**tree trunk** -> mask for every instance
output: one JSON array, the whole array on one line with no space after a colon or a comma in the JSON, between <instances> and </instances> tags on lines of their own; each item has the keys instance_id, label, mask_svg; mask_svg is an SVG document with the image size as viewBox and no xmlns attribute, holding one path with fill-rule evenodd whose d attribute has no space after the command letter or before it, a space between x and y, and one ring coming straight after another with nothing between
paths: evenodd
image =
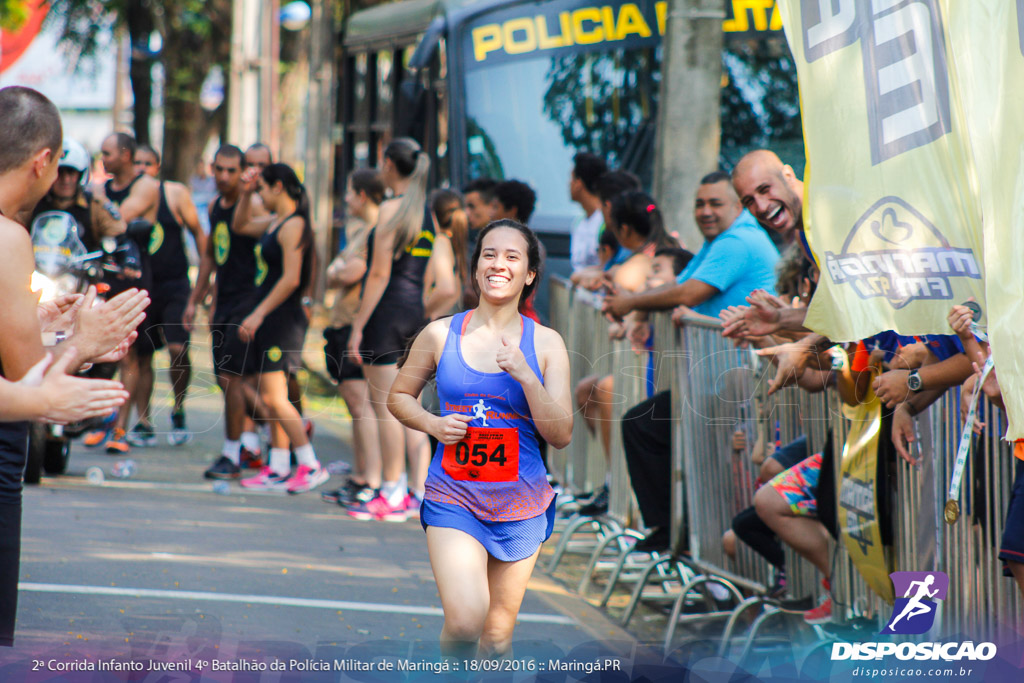
<instances>
[{"instance_id":1,"label":"tree trunk","mask_svg":"<svg viewBox=\"0 0 1024 683\"><path fill-rule=\"evenodd\" d=\"M124 13L125 22L127 26L131 47L129 73L133 98L133 124L134 136L139 144L151 144L150 127L152 92L152 81L151 72L153 61L148 50L149 39L154 29L154 19L149 8L144 2L137 0L127 4Z\"/></svg>"},{"instance_id":2,"label":"tree trunk","mask_svg":"<svg viewBox=\"0 0 1024 683\"><path fill-rule=\"evenodd\" d=\"M203 83L214 65L226 66L230 53L230 36L223 27L230 27L230 2L216 0L206 3L203 19L189 13L185 7L172 7L175 3L164 3L165 18L163 56L165 75L164 102L164 151L163 168L165 177L187 183L211 135L220 129L223 105L214 112L207 112L200 106L200 95Z\"/></svg>"},{"instance_id":3,"label":"tree trunk","mask_svg":"<svg viewBox=\"0 0 1024 683\"><path fill-rule=\"evenodd\" d=\"M694 198L700 178L718 168L720 133L720 114L722 27L725 9L721 0L669 0L667 28L664 42L662 74L656 145L655 176L655 195L661 206L666 225L675 227L689 249L696 252L704 242L692 219Z\"/></svg>"}]
</instances>

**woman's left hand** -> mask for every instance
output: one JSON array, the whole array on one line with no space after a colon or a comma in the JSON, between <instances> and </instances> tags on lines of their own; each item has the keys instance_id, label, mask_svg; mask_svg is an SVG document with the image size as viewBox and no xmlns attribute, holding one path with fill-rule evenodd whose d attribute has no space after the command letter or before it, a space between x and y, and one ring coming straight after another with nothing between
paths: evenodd
<instances>
[{"instance_id":1,"label":"woman's left hand","mask_svg":"<svg viewBox=\"0 0 1024 683\"><path fill-rule=\"evenodd\" d=\"M257 331L263 322L263 317L254 311L242 321L238 331L238 336L242 341L247 343L253 340Z\"/></svg>"},{"instance_id":2,"label":"woman's left hand","mask_svg":"<svg viewBox=\"0 0 1024 683\"><path fill-rule=\"evenodd\" d=\"M503 335L501 339L501 345L497 353L496 358L497 363L501 370L507 373L514 379L522 384L529 380L533 371L529 366L522 351L517 345L513 345L507 336Z\"/></svg>"}]
</instances>

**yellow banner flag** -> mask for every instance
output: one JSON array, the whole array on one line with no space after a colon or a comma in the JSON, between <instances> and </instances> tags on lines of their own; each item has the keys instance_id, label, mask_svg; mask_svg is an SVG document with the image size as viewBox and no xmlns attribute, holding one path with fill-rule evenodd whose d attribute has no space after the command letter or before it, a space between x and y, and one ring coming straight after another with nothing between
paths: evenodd
<instances>
[{"instance_id":1,"label":"yellow banner flag","mask_svg":"<svg viewBox=\"0 0 1024 683\"><path fill-rule=\"evenodd\" d=\"M879 500L881 483L878 476L879 438L882 424L881 403L872 391L870 396L857 407L843 406L843 414L849 422L849 430L842 451L840 466L839 507L839 523L840 537L860 575L871 589L888 603L893 604L894 597L889 574L894 570L891 553L883 546L881 524L889 524L890 520L879 518Z\"/></svg>"},{"instance_id":2,"label":"yellow banner flag","mask_svg":"<svg viewBox=\"0 0 1024 683\"><path fill-rule=\"evenodd\" d=\"M947 26L939 0L778 0L785 31L796 64L799 81L808 172L803 209L804 228L822 275L807 317L807 326L837 341L857 340L888 329L905 334L951 334L946 318L950 307L972 296L983 301L981 219L963 113L948 51Z\"/></svg>"},{"instance_id":3,"label":"yellow banner flag","mask_svg":"<svg viewBox=\"0 0 1024 683\"><path fill-rule=\"evenodd\" d=\"M1024 0L943 0L944 13L948 20L951 53L966 115L977 176L984 226L985 274L986 298L983 304L998 377L1009 416L1008 439L1024 438L1024 346L1020 343L1024 314L1024 148L1024 4Z\"/></svg>"}]
</instances>

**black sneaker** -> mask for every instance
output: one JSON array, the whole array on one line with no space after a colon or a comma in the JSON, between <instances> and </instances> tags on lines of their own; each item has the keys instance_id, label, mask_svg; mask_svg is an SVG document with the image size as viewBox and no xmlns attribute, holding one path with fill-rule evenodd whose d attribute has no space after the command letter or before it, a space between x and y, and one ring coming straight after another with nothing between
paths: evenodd
<instances>
[{"instance_id":1,"label":"black sneaker","mask_svg":"<svg viewBox=\"0 0 1024 683\"><path fill-rule=\"evenodd\" d=\"M157 438L152 425L146 424L139 422L134 427L125 437L127 442L134 447L150 447L157 445Z\"/></svg>"},{"instance_id":2,"label":"black sneaker","mask_svg":"<svg viewBox=\"0 0 1024 683\"><path fill-rule=\"evenodd\" d=\"M633 548L633 552L641 552L654 553L668 550L670 543L669 529L665 528L657 527L646 537L638 541Z\"/></svg>"},{"instance_id":3,"label":"black sneaker","mask_svg":"<svg viewBox=\"0 0 1024 683\"><path fill-rule=\"evenodd\" d=\"M579 509L579 515L591 517L602 515L608 511L608 504L609 492L607 486L602 486L596 493L590 501Z\"/></svg>"},{"instance_id":4,"label":"black sneaker","mask_svg":"<svg viewBox=\"0 0 1024 683\"><path fill-rule=\"evenodd\" d=\"M351 479L348 479L343 486L333 490L321 492L321 498L324 502L333 503L337 503L341 499L349 498L364 485L355 484Z\"/></svg>"},{"instance_id":5,"label":"black sneaker","mask_svg":"<svg viewBox=\"0 0 1024 683\"><path fill-rule=\"evenodd\" d=\"M336 503L343 493L344 492L344 488L333 489L335 490L322 491L320 495L322 501L328 503Z\"/></svg>"},{"instance_id":6,"label":"black sneaker","mask_svg":"<svg viewBox=\"0 0 1024 683\"><path fill-rule=\"evenodd\" d=\"M236 479L240 477L241 472L239 467L231 461L228 457L222 455L204 472L204 477L208 479Z\"/></svg>"},{"instance_id":7,"label":"black sneaker","mask_svg":"<svg viewBox=\"0 0 1024 683\"><path fill-rule=\"evenodd\" d=\"M368 503L376 496L377 491L366 484L356 484L350 481L340 491L342 492L337 501L338 505L344 507L355 506Z\"/></svg>"}]
</instances>

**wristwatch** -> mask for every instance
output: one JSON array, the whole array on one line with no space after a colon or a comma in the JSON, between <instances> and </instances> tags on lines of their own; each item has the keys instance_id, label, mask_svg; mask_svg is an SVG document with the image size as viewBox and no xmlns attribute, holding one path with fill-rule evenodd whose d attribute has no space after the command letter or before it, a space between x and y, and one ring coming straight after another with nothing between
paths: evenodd
<instances>
[{"instance_id":1,"label":"wristwatch","mask_svg":"<svg viewBox=\"0 0 1024 683\"><path fill-rule=\"evenodd\" d=\"M115 220L121 220L121 215L118 206L108 199L101 207Z\"/></svg>"},{"instance_id":2,"label":"wristwatch","mask_svg":"<svg viewBox=\"0 0 1024 683\"><path fill-rule=\"evenodd\" d=\"M63 331L57 331L53 332L42 332L42 343L44 347L51 347L61 343L66 340L68 335Z\"/></svg>"},{"instance_id":3,"label":"wristwatch","mask_svg":"<svg viewBox=\"0 0 1024 683\"><path fill-rule=\"evenodd\" d=\"M920 392L923 388L923 382L919 374L918 369L912 369L907 376L907 387L913 392Z\"/></svg>"}]
</instances>

